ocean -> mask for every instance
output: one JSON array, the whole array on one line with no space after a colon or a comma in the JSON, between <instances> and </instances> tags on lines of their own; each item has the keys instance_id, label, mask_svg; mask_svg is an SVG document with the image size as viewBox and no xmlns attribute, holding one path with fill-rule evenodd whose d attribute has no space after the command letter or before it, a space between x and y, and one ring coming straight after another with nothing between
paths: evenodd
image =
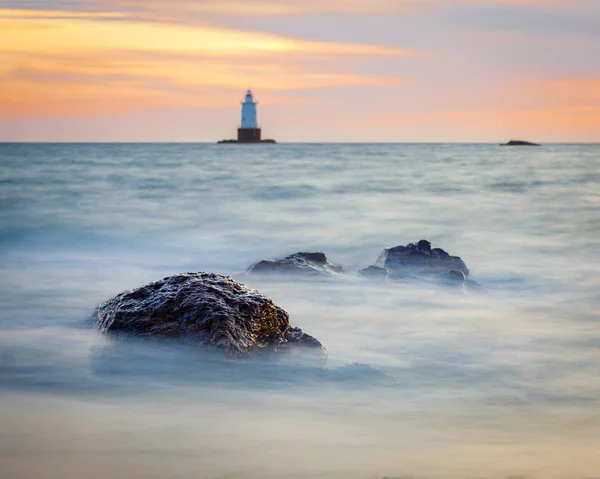
<instances>
[{"instance_id":1,"label":"ocean","mask_svg":"<svg viewBox=\"0 0 600 479\"><path fill-rule=\"evenodd\" d=\"M0 144L0 479L237 478L593 479L600 476L600 145L547 145L540 148L504 147L487 144L325 144L220 145L188 144ZM88 321L95 306L118 293L176 273L193 271L222 272L258 289L290 313L291 323L322 341L330 354L325 372L295 365L206 356L193 348L158 342L118 342L100 336ZM462 258L481 288L462 290L417 281L373 282L357 276L356 271L374 263L384 248L423 240ZM262 259L282 257L300 251L321 251L349 273L325 279L265 278L245 275L248 266Z\"/></svg>"}]
</instances>

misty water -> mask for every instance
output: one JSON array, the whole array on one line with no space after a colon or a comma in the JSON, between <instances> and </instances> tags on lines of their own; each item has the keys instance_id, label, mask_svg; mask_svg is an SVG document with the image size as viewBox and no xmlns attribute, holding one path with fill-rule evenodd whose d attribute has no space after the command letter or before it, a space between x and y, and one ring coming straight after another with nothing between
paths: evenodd
<instances>
[{"instance_id":1,"label":"misty water","mask_svg":"<svg viewBox=\"0 0 600 479\"><path fill-rule=\"evenodd\" d=\"M0 477L9 479L152 478L341 478L410 477L427 479L600 478L600 145L552 145L539 148L505 148L494 145L289 144L285 145L124 144L0 144ZM322 341L330 354L324 371L292 358L283 363L225 358L186 346L140 341L115 341L99 336L88 320L95 306L118 293L186 270L225 273L260 290L289 312L292 323ZM461 290L421 281L375 282L360 278L355 271L374 263L383 248L422 240L462 257L481 289ZM319 281L245 276L246 267L259 260L284 256L299 251L323 251L349 274Z\"/></svg>"}]
</instances>

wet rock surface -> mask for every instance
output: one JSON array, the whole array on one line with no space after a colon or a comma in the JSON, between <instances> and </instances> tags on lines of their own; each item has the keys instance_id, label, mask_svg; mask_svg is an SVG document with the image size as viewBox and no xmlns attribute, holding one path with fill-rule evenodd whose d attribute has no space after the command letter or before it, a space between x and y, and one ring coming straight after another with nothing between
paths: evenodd
<instances>
[{"instance_id":1,"label":"wet rock surface","mask_svg":"<svg viewBox=\"0 0 600 479\"><path fill-rule=\"evenodd\" d=\"M334 275L343 271L342 265L337 265L330 263L325 254L321 252L300 252L288 256L282 259L270 260L264 260L252 265L248 268L247 272L253 274L289 274L312 275Z\"/></svg>"},{"instance_id":2,"label":"wet rock surface","mask_svg":"<svg viewBox=\"0 0 600 479\"><path fill-rule=\"evenodd\" d=\"M463 283L469 275L469 269L460 257L450 255L441 248L432 248L430 241L422 240L416 243L384 249L374 266L387 269L390 278L404 278L424 276L429 277L445 277L449 280L455 282L462 279Z\"/></svg>"},{"instance_id":3,"label":"wet rock surface","mask_svg":"<svg viewBox=\"0 0 600 479\"><path fill-rule=\"evenodd\" d=\"M235 355L257 351L279 352L294 349L305 349L324 357L325 351L320 342L300 329L290 326L288 313L256 290L234 280L230 276L200 272L175 275L120 294L99 306L94 313L94 319L99 330L104 333L132 335L137 337L162 338L206 346L213 346Z\"/></svg>"}]
</instances>

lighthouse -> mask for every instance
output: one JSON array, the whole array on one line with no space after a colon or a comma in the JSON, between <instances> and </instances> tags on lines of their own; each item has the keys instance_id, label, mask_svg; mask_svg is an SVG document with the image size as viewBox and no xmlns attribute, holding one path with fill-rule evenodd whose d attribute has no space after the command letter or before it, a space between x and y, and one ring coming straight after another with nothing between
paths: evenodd
<instances>
[{"instance_id":1,"label":"lighthouse","mask_svg":"<svg viewBox=\"0 0 600 479\"><path fill-rule=\"evenodd\" d=\"M261 129L258 124L257 115L257 103L255 102L252 90L248 89L246 92L244 100L241 104L241 122L237 132L237 140L222 140L217 143L276 143L275 140L269 139L262 140L261 135Z\"/></svg>"},{"instance_id":2,"label":"lighthouse","mask_svg":"<svg viewBox=\"0 0 600 479\"><path fill-rule=\"evenodd\" d=\"M258 125L257 118L257 109L252 92L249 88L246 92L244 101L242 102L241 121L240 129L238 127L238 142L249 143L261 141L261 130Z\"/></svg>"}]
</instances>

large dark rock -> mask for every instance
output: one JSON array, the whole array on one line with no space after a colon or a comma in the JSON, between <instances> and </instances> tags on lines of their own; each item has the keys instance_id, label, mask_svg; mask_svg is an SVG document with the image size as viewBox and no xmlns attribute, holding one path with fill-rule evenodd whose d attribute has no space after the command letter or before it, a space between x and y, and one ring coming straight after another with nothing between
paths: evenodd
<instances>
[{"instance_id":1,"label":"large dark rock","mask_svg":"<svg viewBox=\"0 0 600 479\"><path fill-rule=\"evenodd\" d=\"M445 275L457 279L460 273L464 274L465 279L469 275L469 271L467 267L460 257L454 256L450 256L445 250L438 248L431 248L431 243L426 240L422 240L417 243L409 244L405 246L399 246L392 248L384 249L376 262L376 266L387 269L390 277L394 278L416 276L436 276Z\"/></svg>"},{"instance_id":2,"label":"large dark rock","mask_svg":"<svg viewBox=\"0 0 600 479\"><path fill-rule=\"evenodd\" d=\"M167 338L207 346L214 346L234 355L260 350L276 352L298 347L305 347L321 356L326 354L321 343L301 330L290 325L288 313L257 291L224 275L200 272L175 275L118 295L98 307L94 313L97 326L101 332L156 338Z\"/></svg>"},{"instance_id":3,"label":"large dark rock","mask_svg":"<svg viewBox=\"0 0 600 479\"><path fill-rule=\"evenodd\" d=\"M282 259L270 260L264 260L249 267L247 272L255 274L294 274L317 275L335 275L343 270L343 266L331 264L324 253L318 252L313 253L303 252L299 252L286 257Z\"/></svg>"}]
</instances>

